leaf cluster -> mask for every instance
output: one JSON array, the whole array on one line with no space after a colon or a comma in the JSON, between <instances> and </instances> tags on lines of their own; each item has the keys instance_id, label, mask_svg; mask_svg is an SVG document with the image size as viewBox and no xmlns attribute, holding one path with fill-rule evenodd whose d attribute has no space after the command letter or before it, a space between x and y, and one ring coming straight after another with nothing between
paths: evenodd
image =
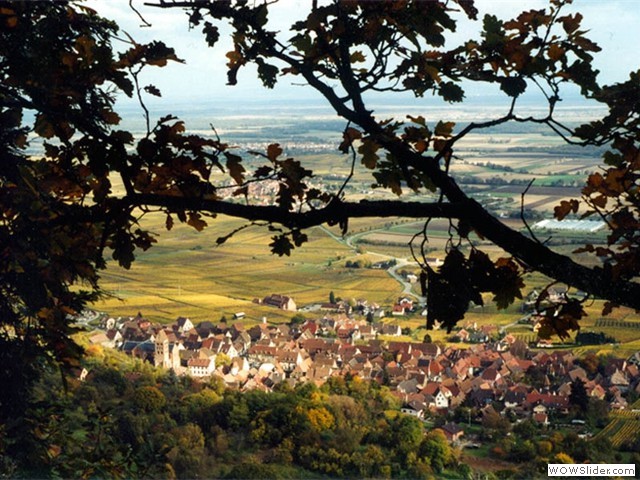
<instances>
[{"instance_id":1,"label":"leaf cluster","mask_svg":"<svg viewBox=\"0 0 640 480\"><path fill-rule=\"evenodd\" d=\"M603 263L604 274L613 281L620 279L628 280L637 276L640 257L638 256L640 241L640 202L638 184L640 177L640 121L637 112L640 107L640 72L633 72L627 81L616 85L603 87L594 97L608 107L609 112L603 119L591 122L582 126L576 130L576 136L590 144L609 146L603 155L603 162L606 166L602 170L590 174L582 191L582 205L575 199L564 202L554 210L556 218L561 219L570 213L577 213L581 207L581 218L595 216L603 220L609 228L606 246L588 244L576 250L576 253L591 253L600 258ZM608 302L605 306L605 314L615 306L617 302Z\"/></svg>"},{"instance_id":2,"label":"leaf cluster","mask_svg":"<svg viewBox=\"0 0 640 480\"><path fill-rule=\"evenodd\" d=\"M115 129L121 119L113 109L117 90L133 96L137 83L135 75L144 66L164 66L169 60L178 61L175 53L161 42L138 44L130 39L130 47L120 54L115 53L111 40L119 33L117 25L100 17L91 8L67 2L0 2L0 74L3 79L0 95L0 268L3 277L0 283L0 340L11 359L6 361L1 383L17 385L15 389L4 389L0 399L3 419L27 407L21 400L38 369L31 366L49 360L68 366L77 365L81 349L70 337L77 330L72 319L89 302L100 297L99 273L105 266L104 250L110 249L122 266L130 266L136 249L148 249L156 240L139 226L132 208L114 192L113 179L119 174L127 189L140 180L139 169L146 159L129 153L134 140L130 132ZM32 155L30 134L44 142L39 155ZM138 146L142 151L153 140L143 139ZM148 86L145 91L157 95L156 87ZM157 138L166 132L160 127L155 133Z\"/></svg>"},{"instance_id":3,"label":"leaf cluster","mask_svg":"<svg viewBox=\"0 0 640 480\"><path fill-rule=\"evenodd\" d=\"M467 258L458 248L453 248L448 252L442 265L437 272L429 268L421 277L423 292L427 299L428 310L427 319L427 328L432 328L437 322L447 328L448 333L464 315L468 309L471 301L477 305L484 305L482 293L489 292L494 294L493 300L500 309L506 308L517 298L522 298L521 290L524 286L522 278L522 270L514 260L509 258L501 258L493 262L486 253L476 249L472 249Z\"/></svg>"}]
</instances>

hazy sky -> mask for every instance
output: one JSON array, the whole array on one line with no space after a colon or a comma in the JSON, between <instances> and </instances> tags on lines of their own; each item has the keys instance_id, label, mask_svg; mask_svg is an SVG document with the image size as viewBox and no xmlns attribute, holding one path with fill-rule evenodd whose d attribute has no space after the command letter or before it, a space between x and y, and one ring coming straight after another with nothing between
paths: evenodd
<instances>
[{"instance_id":1,"label":"hazy sky","mask_svg":"<svg viewBox=\"0 0 640 480\"><path fill-rule=\"evenodd\" d=\"M99 11L101 15L116 20L121 27L140 43L158 38L176 49L177 55L186 61L185 65L176 64L160 69L149 67L143 83L153 83L162 90L163 96L157 106L170 108L171 102L198 101L243 101L269 95L273 98L308 98L316 95L308 88L291 85L291 80L286 79L279 84L274 92L269 92L260 86L254 75L247 69L241 70L236 87L226 86L225 53L231 48L228 40L224 37L216 48L208 48L199 29L189 30L186 13L178 9L161 9L144 6L143 0L134 0L134 5L153 26L142 28L139 19L129 7L129 0L90 0L88 4ZM629 71L640 69L640 15L639 0L576 0L570 10L583 12L583 27L590 30L589 37L597 42L604 50L596 55L595 65L601 72L600 81L607 83L626 80ZM488 12L504 19L510 18L523 9L544 8L549 2L539 0L475 0L481 17ZM307 9L312 0L281 0L270 14L270 20L277 30L286 31L287 26ZM458 40L477 37L477 27L471 22L459 25Z\"/></svg>"}]
</instances>

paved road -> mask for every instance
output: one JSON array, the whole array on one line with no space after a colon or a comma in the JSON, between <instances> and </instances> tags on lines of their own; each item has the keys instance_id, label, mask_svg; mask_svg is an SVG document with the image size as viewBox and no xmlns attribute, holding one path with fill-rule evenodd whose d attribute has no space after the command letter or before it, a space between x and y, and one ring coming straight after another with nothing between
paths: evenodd
<instances>
[{"instance_id":1,"label":"paved road","mask_svg":"<svg viewBox=\"0 0 640 480\"><path fill-rule=\"evenodd\" d=\"M75 318L75 322L76 326L80 327L88 331L92 330L94 327L89 323L100 317L101 313L91 309L87 309Z\"/></svg>"},{"instance_id":2,"label":"paved road","mask_svg":"<svg viewBox=\"0 0 640 480\"><path fill-rule=\"evenodd\" d=\"M371 253L381 257L385 260L396 260L396 265L386 270L388 274L402 285L403 289L401 293L402 296L409 296L413 297L419 301L423 302L424 298L412 292L412 284L406 281L397 271L403 267L418 265L414 262L410 262L405 259L398 258L384 254L376 252L372 250L367 250ZM369 234L375 231L383 231L383 229L376 229L347 236L341 236L336 234L324 226L320 226L321 229L336 241L350 248L355 252L357 248L354 244L355 240L361 237Z\"/></svg>"},{"instance_id":3,"label":"paved road","mask_svg":"<svg viewBox=\"0 0 640 480\"><path fill-rule=\"evenodd\" d=\"M407 296L411 296L415 298L420 302L424 302L424 297L415 294L412 290L413 284L405 280L402 276L397 273L398 269L399 269L408 265L413 266L418 265L414 262L410 262L405 259L396 259L396 265L387 270L387 273L403 285L402 295Z\"/></svg>"}]
</instances>

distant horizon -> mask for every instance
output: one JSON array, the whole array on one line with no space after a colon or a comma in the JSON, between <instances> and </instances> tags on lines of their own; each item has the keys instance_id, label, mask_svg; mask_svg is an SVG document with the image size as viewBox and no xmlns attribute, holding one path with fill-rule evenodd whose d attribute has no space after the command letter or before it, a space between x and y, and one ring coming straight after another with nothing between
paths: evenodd
<instances>
[{"instance_id":1,"label":"distant horizon","mask_svg":"<svg viewBox=\"0 0 640 480\"><path fill-rule=\"evenodd\" d=\"M133 0L133 4L152 26L141 28L141 21L131 9L127 0L90 0L86 3L106 17L116 21L122 29L139 42L160 40L176 50L177 56L185 60L184 64L171 62L162 70L151 66L141 73L141 85L154 84L162 93L162 98L147 98L149 104L169 105L173 102L192 101L201 102L213 97L217 101L231 101L241 105L252 102L255 98L264 97L272 101L305 101L321 98L310 86L299 86L300 79L292 76L282 77L272 91L261 86L253 67L245 67L239 73L237 86L227 86L225 53L231 49L228 28L221 26L221 38L214 48L208 48L199 28L189 30L186 13L181 9L162 9L145 6L143 0ZM578 1L566 8L567 13L583 12L583 29L589 31L588 35L602 47L602 51L594 55L593 66L601 72L600 83L607 84L625 81L630 71L640 68L640 58L635 47L640 43L640 9L636 9L636 0L610 0L606 2ZM480 13L479 20L459 22L457 32L449 34L448 47L477 36L482 17L486 13L506 19L524 10L549 6L547 0L531 0L525 5L515 0L475 0ZM274 29L286 32L292 21L297 19L309 4L308 0L281 0L272 7L270 18ZM476 97L486 98L498 93L498 87L489 85L474 85L467 93L469 103ZM561 95L568 102L579 95L577 88L563 88ZM116 48L125 48L126 44L115 43Z\"/></svg>"},{"instance_id":2,"label":"distant horizon","mask_svg":"<svg viewBox=\"0 0 640 480\"><path fill-rule=\"evenodd\" d=\"M145 103L150 115L152 126L160 118L170 114L185 122L188 131L208 129L212 123L216 127L223 127L217 122L228 120L254 122L255 127L262 126L270 119L284 119L288 118L305 121L345 121L335 113L327 102L320 98L304 98L284 99L259 96L247 99L240 106L235 99L221 98L199 99L174 99L164 102L154 101ZM430 123L440 120L461 123L485 120L497 117L507 112L508 106L496 96L470 99L461 103L449 104L436 100L386 97L380 98L366 104L373 111L375 116L393 117L399 120L405 120L407 115L423 115ZM600 104L575 98L559 103L556 109L556 118L567 123L581 123L589 121L604 112L604 107ZM131 127L142 128L144 123L143 110L135 98L125 102L119 101L116 109L122 117L122 124ZM520 113L546 112L547 106L533 101L524 101L518 108ZM277 142L278 138L274 136L273 141Z\"/></svg>"}]
</instances>

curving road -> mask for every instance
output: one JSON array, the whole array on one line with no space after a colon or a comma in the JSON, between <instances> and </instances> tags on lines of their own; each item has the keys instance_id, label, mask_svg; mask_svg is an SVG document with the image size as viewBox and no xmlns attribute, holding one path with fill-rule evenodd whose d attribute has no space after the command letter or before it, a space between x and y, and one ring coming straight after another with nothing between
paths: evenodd
<instances>
[{"instance_id":1,"label":"curving road","mask_svg":"<svg viewBox=\"0 0 640 480\"><path fill-rule=\"evenodd\" d=\"M386 270L388 274L402 285L403 289L401 295L406 296L410 296L421 302L425 301L424 297L417 295L412 292L412 284L406 281L402 276L397 273L397 270L408 265L418 265L414 262L411 262L405 259L395 257L369 250L370 253L377 255L387 260L395 260L396 264L392 267ZM358 248L354 246L353 242L359 238L375 231L385 231L382 229L375 229L364 232L353 234L345 237L337 235L333 232L323 225L318 227L321 229L334 240L350 248L355 252Z\"/></svg>"}]
</instances>

